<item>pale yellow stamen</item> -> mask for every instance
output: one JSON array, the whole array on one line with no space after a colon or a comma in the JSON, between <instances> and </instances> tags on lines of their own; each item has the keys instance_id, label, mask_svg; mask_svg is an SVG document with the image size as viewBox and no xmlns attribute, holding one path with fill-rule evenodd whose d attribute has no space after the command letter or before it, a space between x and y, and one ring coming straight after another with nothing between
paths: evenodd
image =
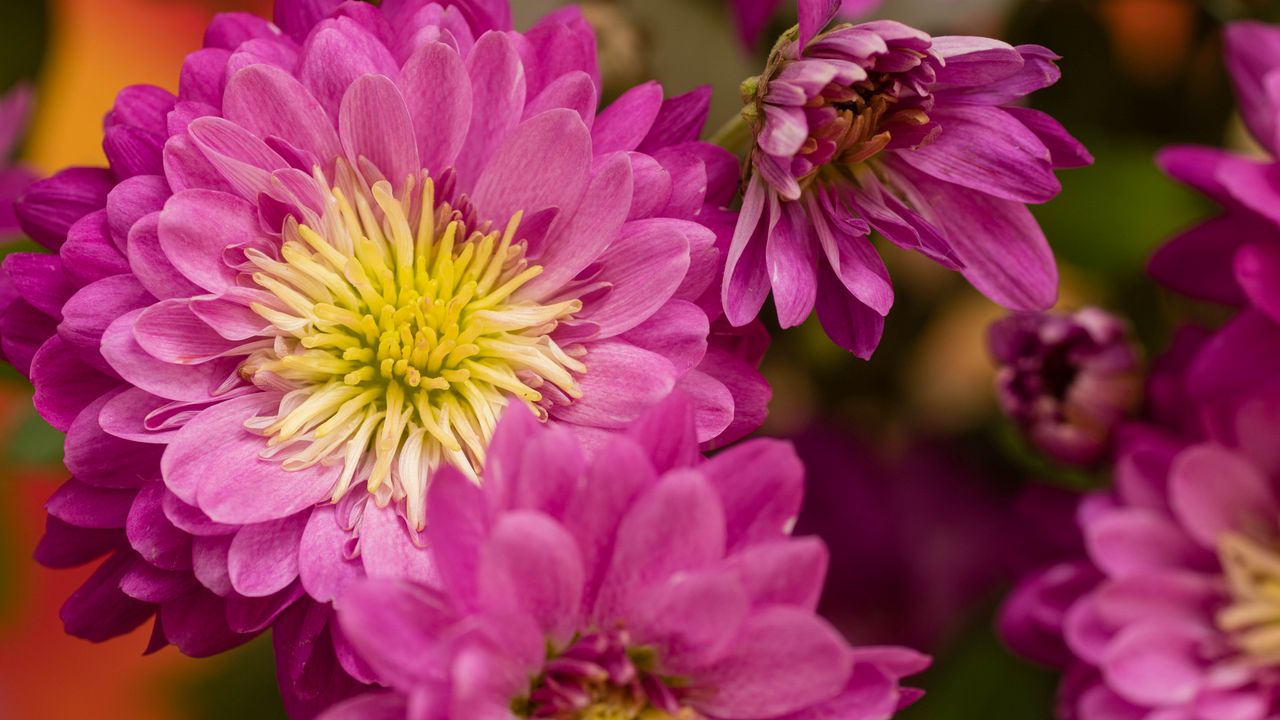
<instances>
[{"instance_id":1,"label":"pale yellow stamen","mask_svg":"<svg viewBox=\"0 0 1280 720\"><path fill-rule=\"evenodd\" d=\"M1218 613L1217 620L1219 626L1251 660L1268 665L1280 664L1280 550L1257 542L1239 533L1228 533L1219 542L1219 554L1232 602Z\"/></svg>"},{"instance_id":2,"label":"pale yellow stamen","mask_svg":"<svg viewBox=\"0 0 1280 720\"><path fill-rule=\"evenodd\" d=\"M576 298L543 305L519 298L519 290L543 272L524 258L524 244L518 241L519 213L500 231L468 228L463 217L447 203L437 203L433 181L426 173L410 180L399 198L385 180L368 187L348 181L357 175L340 162L337 175L345 180L329 192L319 228L287 222L278 259L257 250L247 251L253 282L279 301L251 307L274 327L275 344L255 351L242 365L241 373L261 385L287 391L276 416L256 419L247 425L270 438L265 456L280 457L289 471L321 464L343 466L332 495L335 501L362 482L384 502L403 502L408 519L419 529L425 524L425 495L433 471L444 462L477 480L499 415L512 396L527 405L541 418L547 417L545 390L549 383L570 399L582 396L575 377L586 372L579 347L561 348L548 333L583 307ZM364 190L347 195L353 185ZM318 170L317 181L329 187Z\"/></svg>"}]
</instances>

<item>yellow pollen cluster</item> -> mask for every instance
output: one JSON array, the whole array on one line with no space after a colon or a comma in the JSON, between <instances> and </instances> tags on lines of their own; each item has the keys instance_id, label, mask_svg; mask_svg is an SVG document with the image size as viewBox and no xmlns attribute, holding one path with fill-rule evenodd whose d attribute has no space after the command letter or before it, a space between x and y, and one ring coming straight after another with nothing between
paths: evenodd
<instances>
[{"instance_id":1,"label":"yellow pollen cluster","mask_svg":"<svg viewBox=\"0 0 1280 720\"><path fill-rule=\"evenodd\" d=\"M543 271L525 259L525 243L516 241L521 215L512 218L503 232L467 227L460 214L447 203L436 204L434 181L425 173L410 179L398 195L386 180L369 186L341 163L338 186L328 192L319 228L287 221L278 259L255 249L245 253L255 269L252 280L279 300L273 307L255 303L253 310L272 325L276 338L272 348L253 352L240 371L261 387L286 391L276 416L252 420L248 427L270 438L264 457L280 456L285 470L297 470L318 464L343 465L332 494L335 501L361 482L383 503L404 501L408 520L420 529L425 524L425 494L432 471L446 462L476 480L501 410L514 395L545 419L543 384L553 383L565 397L580 396L574 375L586 372L581 347L561 348L548 334L582 307L576 298L542 304L517 298L517 291ZM328 186L319 170L316 181Z\"/></svg>"},{"instance_id":2,"label":"yellow pollen cluster","mask_svg":"<svg viewBox=\"0 0 1280 720\"><path fill-rule=\"evenodd\" d=\"M1240 534L1233 533L1223 536L1219 543L1219 555L1225 574L1232 602L1218 613L1217 621L1221 630L1231 636L1237 647L1255 661L1268 665L1280 665L1280 550L1260 544Z\"/></svg>"}]
</instances>

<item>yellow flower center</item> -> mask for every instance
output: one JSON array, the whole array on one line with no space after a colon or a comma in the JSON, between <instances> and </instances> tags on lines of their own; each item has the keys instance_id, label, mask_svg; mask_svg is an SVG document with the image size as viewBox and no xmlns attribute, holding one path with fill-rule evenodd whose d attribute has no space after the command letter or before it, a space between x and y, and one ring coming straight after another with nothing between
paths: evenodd
<instances>
[{"instance_id":1,"label":"yellow flower center","mask_svg":"<svg viewBox=\"0 0 1280 720\"><path fill-rule=\"evenodd\" d=\"M1231 533L1223 536L1219 543L1219 556L1225 572L1231 603L1218 613L1217 620L1220 629L1232 637L1237 647L1256 661L1270 665L1280 663L1280 551L1257 542L1238 533Z\"/></svg>"},{"instance_id":2,"label":"yellow flower center","mask_svg":"<svg viewBox=\"0 0 1280 720\"><path fill-rule=\"evenodd\" d=\"M436 203L434 182L425 171L397 195L385 180L370 187L340 162L338 186L327 192L319 228L286 221L279 259L252 248L245 254L256 269L251 279L279 301L274 307L256 303L252 309L274 327L274 347L252 353L240 371L261 387L286 391L276 416L251 420L249 428L270 438L263 457L282 457L285 470L296 470L319 464L343 466L332 493L335 501L363 481L381 504L404 501L407 519L420 530L425 524L425 494L432 472L445 462L476 480L501 411L514 396L546 419L542 387L549 382L571 399L580 395L574 376L586 371L580 346L561 348L549 335L559 323L582 309L579 299L563 299L545 304L519 298L518 291L543 270L525 259L525 242L516 240L521 217L518 212L501 232L486 223L468 228L462 214L446 202ZM330 187L317 169L317 182Z\"/></svg>"}]
</instances>

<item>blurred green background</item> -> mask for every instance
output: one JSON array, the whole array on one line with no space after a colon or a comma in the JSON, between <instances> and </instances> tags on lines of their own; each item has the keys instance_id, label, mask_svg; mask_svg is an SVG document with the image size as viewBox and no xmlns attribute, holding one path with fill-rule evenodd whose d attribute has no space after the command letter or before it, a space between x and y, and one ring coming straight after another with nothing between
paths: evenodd
<instances>
[{"instance_id":1,"label":"blurred green background","mask_svg":"<svg viewBox=\"0 0 1280 720\"><path fill-rule=\"evenodd\" d=\"M1085 488L1106 480L1052 466L1036 458L994 409L984 327L1001 312L950 273L885 247L899 295L882 345L872 363L858 362L830 344L814 325L778 332L764 369L776 389L767 434L796 437L811 467L812 499L800 528L822 533L833 548L832 587L822 607L856 642L914 642L937 656L935 667L920 680L930 695L902 716L908 720L1024 720L1050 717L1055 677L1011 656L993 635L992 614L1022 559L1011 556L1019 528L1015 500L1029 481ZM1063 266L1063 308L1100 304L1130 318L1149 355L1158 353L1178 318L1213 317L1211 312L1158 292L1142 272L1146 257L1165 237L1212 211L1204 201L1159 175L1151 154L1168 143L1245 145L1219 55L1221 23L1241 17L1280 19L1280 7L1270 0L888 0L875 16L898 19L937 34L978 34L1049 46L1062 55L1063 81L1033 98L1090 146L1098 161L1092 168L1064 173L1062 197L1036 210ZM194 662L169 649L142 659L146 636L138 634L96 647L62 636L56 609L87 573L38 569L29 558L43 526L42 504L63 477L60 437L33 414L26 382L6 366L0 382L0 717L280 718L267 639L215 659ZM22 81L35 84L40 102L19 160L46 174L66 164L100 164L100 119L120 87L142 81L174 88L181 57L197 47L210 14L227 8L269 13L270 0L7 0L0 4L0 91ZM657 77L673 94L710 82L716 90L711 129L737 112L737 84L757 71L763 56L738 47L724 0L589 0L583 6L598 31L608 93ZM521 28L560 3L553 0L513 0ZM0 246L1 254L35 247L19 239ZM784 12L774 30L788 26Z\"/></svg>"}]
</instances>

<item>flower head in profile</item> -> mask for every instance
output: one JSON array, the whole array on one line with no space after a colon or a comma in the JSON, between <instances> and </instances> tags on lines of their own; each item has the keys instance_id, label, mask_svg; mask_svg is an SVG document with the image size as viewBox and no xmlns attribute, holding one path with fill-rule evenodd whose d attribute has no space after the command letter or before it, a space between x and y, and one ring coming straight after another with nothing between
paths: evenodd
<instances>
[{"instance_id":1,"label":"flower head in profile","mask_svg":"<svg viewBox=\"0 0 1280 720\"><path fill-rule=\"evenodd\" d=\"M1087 466L1103 458L1109 447L1116 426L1136 410L1140 400L1142 376L1138 353L1129 336L1129 328L1122 319L1096 308L1086 308L1071 314L1019 313L1005 318L990 326L988 342L998 368L996 380L997 395L1004 412L1018 424L1035 446L1057 461Z\"/></svg>"},{"instance_id":2,"label":"flower head in profile","mask_svg":"<svg viewBox=\"0 0 1280 720\"><path fill-rule=\"evenodd\" d=\"M11 164L12 157L24 135L31 110L34 92L27 85L17 85L0 98L0 240L21 232L12 206L34 179L33 173L23 167Z\"/></svg>"},{"instance_id":3,"label":"flower head in profile","mask_svg":"<svg viewBox=\"0 0 1280 720\"><path fill-rule=\"evenodd\" d=\"M655 83L637 87L600 114L593 34L574 10L552 14L525 33L513 32L506 2L395 0L371 4L280 0L273 23L247 14L220 14L183 67L177 96L152 86L127 88L105 120L106 168L73 168L34 185L18 208L25 230L51 253L10 255L3 270L16 292L0 319L3 354L35 384L35 406L52 425L67 432L66 463L74 477L54 498L40 560L61 567L109 557L62 611L69 632L96 640L120 634L158 614L154 640L196 655L218 652L273 624L286 699L343 691L364 674L327 623L327 604L346 583L362 576L433 577L425 502L433 478L446 467L474 481L483 473L499 415L513 405L598 445L678 387L694 399L698 442L724 443L758 426L767 396L753 343L719 323L717 237L732 228L736 164L726 152L696 141L708 107L705 91L667 100Z\"/></svg>"},{"instance_id":4,"label":"flower head in profile","mask_svg":"<svg viewBox=\"0 0 1280 720\"><path fill-rule=\"evenodd\" d=\"M771 290L781 326L799 325L816 308L824 329L835 342L865 358L877 347L894 295L888 273L869 237L873 229L889 241L963 273L978 290L1012 310L1043 310L1055 302L1057 270L1046 239L1025 205L1051 200L1061 189L1053 170L1090 164L1089 153L1048 115L1013 104L1057 80L1056 56L1042 46L1013 47L999 41L975 37L934 37L895 22L881 21L839 26L804 43L793 28L777 45L763 74L743 84L744 119L753 136L749 178L739 221L728 256L722 298L729 321L742 324L754 320Z\"/></svg>"},{"instance_id":5,"label":"flower head in profile","mask_svg":"<svg viewBox=\"0 0 1280 720\"><path fill-rule=\"evenodd\" d=\"M851 648L815 611L828 559L821 541L788 535L801 503L802 469L790 445L770 440L753 440L701 462L688 406L678 396L642 418L625 437L615 437L587 460L569 432L539 425L520 407L506 413L496 436L484 486L476 487L453 469L436 478L428 503L431 525L450 528L434 542L440 573L438 588L375 579L355 586L337 601L342 633L389 689L354 699L325 718L385 717L506 719L515 718L742 719L839 717L845 720L880 720L918 696L897 682L928 664L922 656L901 648Z\"/></svg>"}]
</instances>

